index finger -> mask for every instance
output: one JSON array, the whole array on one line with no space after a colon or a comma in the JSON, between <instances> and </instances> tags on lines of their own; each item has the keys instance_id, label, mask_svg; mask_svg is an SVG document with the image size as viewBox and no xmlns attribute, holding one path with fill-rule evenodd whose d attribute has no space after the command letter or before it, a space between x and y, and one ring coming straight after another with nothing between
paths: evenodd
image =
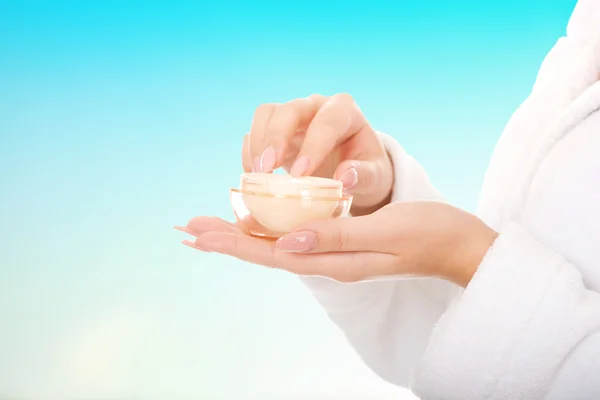
<instances>
[{"instance_id":1,"label":"index finger","mask_svg":"<svg viewBox=\"0 0 600 400\"><path fill-rule=\"evenodd\" d=\"M263 145L261 149L261 159L260 168L262 172L269 172L281 166L284 161L291 140L297 132L305 130L316 113L319 107L318 103L309 98L299 98L290 101L278 107L274 112L271 118L264 134ZM271 155L267 156L266 149L271 149Z\"/></svg>"},{"instance_id":2,"label":"index finger","mask_svg":"<svg viewBox=\"0 0 600 400\"><path fill-rule=\"evenodd\" d=\"M344 94L338 94L330 98L317 112L307 130L304 141L297 158L289 173L296 177L306 175L311 175L318 169L329 154L335 149L337 145L347 140L366 129L370 129L368 122L351 96Z\"/></svg>"}]
</instances>

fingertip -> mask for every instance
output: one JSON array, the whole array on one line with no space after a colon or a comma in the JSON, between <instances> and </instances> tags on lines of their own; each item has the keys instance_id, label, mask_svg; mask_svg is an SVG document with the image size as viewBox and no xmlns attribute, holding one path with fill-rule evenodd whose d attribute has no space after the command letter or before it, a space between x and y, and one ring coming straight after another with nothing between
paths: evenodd
<instances>
[{"instance_id":1,"label":"fingertip","mask_svg":"<svg viewBox=\"0 0 600 400\"><path fill-rule=\"evenodd\" d=\"M174 229L191 235L196 235L196 233L192 230L186 226L174 226Z\"/></svg>"},{"instance_id":2,"label":"fingertip","mask_svg":"<svg viewBox=\"0 0 600 400\"><path fill-rule=\"evenodd\" d=\"M351 191L355 188L358 183L359 179L358 170L354 167L350 167L344 172L339 179L342 182L344 190Z\"/></svg>"},{"instance_id":3,"label":"fingertip","mask_svg":"<svg viewBox=\"0 0 600 400\"><path fill-rule=\"evenodd\" d=\"M377 176L377 169L375 164L370 161L346 160L337 167L334 177L335 176L339 177L337 179L342 181L344 185L344 189L354 194L367 195L377 191L376 185L378 181Z\"/></svg>"},{"instance_id":4,"label":"fingertip","mask_svg":"<svg viewBox=\"0 0 600 400\"><path fill-rule=\"evenodd\" d=\"M262 153L260 158L259 167L261 172L272 172L276 166L277 162L277 152L273 146L268 146Z\"/></svg>"},{"instance_id":5,"label":"fingertip","mask_svg":"<svg viewBox=\"0 0 600 400\"><path fill-rule=\"evenodd\" d=\"M327 101L329 97L321 94L319 93L315 93L308 96L307 99L315 104L319 108Z\"/></svg>"},{"instance_id":6,"label":"fingertip","mask_svg":"<svg viewBox=\"0 0 600 400\"><path fill-rule=\"evenodd\" d=\"M193 242L187 240L183 240L181 243L189 247L203 252L207 252L209 250L207 250L201 246L200 246Z\"/></svg>"}]
</instances>

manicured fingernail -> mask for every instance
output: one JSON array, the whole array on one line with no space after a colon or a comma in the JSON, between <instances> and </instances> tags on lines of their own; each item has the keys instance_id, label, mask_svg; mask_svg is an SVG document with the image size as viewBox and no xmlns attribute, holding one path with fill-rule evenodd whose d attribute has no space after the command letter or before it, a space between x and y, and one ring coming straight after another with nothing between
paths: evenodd
<instances>
[{"instance_id":1,"label":"manicured fingernail","mask_svg":"<svg viewBox=\"0 0 600 400\"><path fill-rule=\"evenodd\" d=\"M204 252L209 252L208 250L195 244L196 243L186 240L185 240L181 242L183 244L194 249Z\"/></svg>"},{"instance_id":2,"label":"manicured fingernail","mask_svg":"<svg viewBox=\"0 0 600 400\"><path fill-rule=\"evenodd\" d=\"M254 158L253 165L253 172L261 172L260 167L261 162L261 158L257 156L257 157Z\"/></svg>"},{"instance_id":3,"label":"manicured fingernail","mask_svg":"<svg viewBox=\"0 0 600 400\"><path fill-rule=\"evenodd\" d=\"M196 236L196 233L187 227L181 226L176 226L173 228L182 232L187 233L191 235Z\"/></svg>"},{"instance_id":4,"label":"manicured fingernail","mask_svg":"<svg viewBox=\"0 0 600 400\"><path fill-rule=\"evenodd\" d=\"M273 147L270 146L266 149L265 149L261 156L260 163L260 172L271 172L276 164L276 153Z\"/></svg>"},{"instance_id":5,"label":"manicured fingernail","mask_svg":"<svg viewBox=\"0 0 600 400\"><path fill-rule=\"evenodd\" d=\"M349 190L355 187L358 182L358 173L356 169L355 168L351 168L345 172L341 177L340 180L342 181L344 189Z\"/></svg>"},{"instance_id":6,"label":"manicured fingernail","mask_svg":"<svg viewBox=\"0 0 600 400\"><path fill-rule=\"evenodd\" d=\"M316 246L317 240L315 233L308 231L300 231L298 232L293 232L284 236L280 238L276 241L276 246L280 249L287 252L303 252L308 251L312 249Z\"/></svg>"},{"instance_id":7,"label":"manicured fingernail","mask_svg":"<svg viewBox=\"0 0 600 400\"><path fill-rule=\"evenodd\" d=\"M308 157L304 156L302 156L295 160L295 161L290 170L290 174L294 177L299 177L303 175L305 173L309 166L309 161Z\"/></svg>"}]
</instances>

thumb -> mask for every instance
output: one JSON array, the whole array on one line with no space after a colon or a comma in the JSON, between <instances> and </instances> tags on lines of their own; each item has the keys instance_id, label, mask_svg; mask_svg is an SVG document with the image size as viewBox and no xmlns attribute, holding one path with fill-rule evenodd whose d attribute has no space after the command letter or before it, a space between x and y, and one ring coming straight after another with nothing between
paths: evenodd
<instances>
[{"instance_id":1,"label":"thumb","mask_svg":"<svg viewBox=\"0 0 600 400\"><path fill-rule=\"evenodd\" d=\"M393 178L390 167L385 165L385 162L390 162L386 159L377 159L375 160L347 160L343 161L338 165L334 174L334 179L341 180L344 186L344 190L351 194L355 197L354 202L357 205L375 203L383 200L389 193L393 183Z\"/></svg>"},{"instance_id":2,"label":"thumb","mask_svg":"<svg viewBox=\"0 0 600 400\"><path fill-rule=\"evenodd\" d=\"M382 247L386 241L382 237L386 231L376 213L358 217L320 220L300 227L292 232L278 239L275 244L278 249L288 252L305 253L348 252L373 251L384 251Z\"/></svg>"},{"instance_id":3,"label":"thumb","mask_svg":"<svg viewBox=\"0 0 600 400\"><path fill-rule=\"evenodd\" d=\"M352 160L345 160L338 165L334 174L334 179L342 181L345 190L353 194L363 194L371 192L373 189L374 183L376 180L377 167L376 163L372 161Z\"/></svg>"}]
</instances>

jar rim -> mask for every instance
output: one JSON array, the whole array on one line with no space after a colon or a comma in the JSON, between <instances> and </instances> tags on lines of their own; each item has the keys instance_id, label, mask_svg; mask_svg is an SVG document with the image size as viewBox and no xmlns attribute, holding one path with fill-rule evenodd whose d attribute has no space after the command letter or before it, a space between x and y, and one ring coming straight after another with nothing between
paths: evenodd
<instances>
[{"instance_id":1,"label":"jar rim","mask_svg":"<svg viewBox=\"0 0 600 400\"><path fill-rule=\"evenodd\" d=\"M338 189L342 188L343 184L341 181L328 178L308 176L300 177L293 177L287 174L263 173L252 172L242 174L241 179L242 186L244 184L269 185L269 184L282 185L299 188L324 189Z\"/></svg>"},{"instance_id":2,"label":"jar rim","mask_svg":"<svg viewBox=\"0 0 600 400\"><path fill-rule=\"evenodd\" d=\"M287 194L280 194L260 192L248 190L231 188L229 193L236 193L238 194L254 196L270 198L287 199L307 200L339 202L340 201L348 201L352 200L353 196L347 193L343 193L340 197L312 196L308 196Z\"/></svg>"}]
</instances>

